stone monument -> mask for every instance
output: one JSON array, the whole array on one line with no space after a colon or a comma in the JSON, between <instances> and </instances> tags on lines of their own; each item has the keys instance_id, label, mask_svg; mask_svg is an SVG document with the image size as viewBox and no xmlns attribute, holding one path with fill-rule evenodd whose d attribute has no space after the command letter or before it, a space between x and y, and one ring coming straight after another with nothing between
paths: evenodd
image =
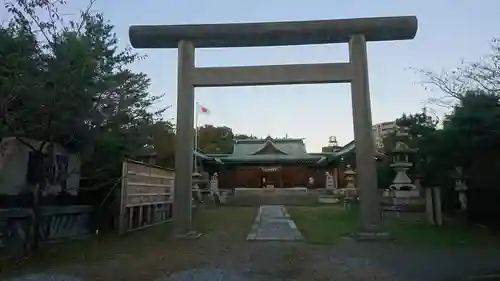
<instances>
[{"instance_id":1,"label":"stone monument","mask_svg":"<svg viewBox=\"0 0 500 281\"><path fill-rule=\"evenodd\" d=\"M338 190L335 188L335 184L334 177L330 172L325 172L325 194L320 194L318 197L318 203L325 204L336 204L340 201L336 194Z\"/></svg>"},{"instance_id":2,"label":"stone monument","mask_svg":"<svg viewBox=\"0 0 500 281\"><path fill-rule=\"evenodd\" d=\"M334 179L333 175L329 172L325 172L325 188L327 192L327 194L333 194L335 189L334 180Z\"/></svg>"}]
</instances>

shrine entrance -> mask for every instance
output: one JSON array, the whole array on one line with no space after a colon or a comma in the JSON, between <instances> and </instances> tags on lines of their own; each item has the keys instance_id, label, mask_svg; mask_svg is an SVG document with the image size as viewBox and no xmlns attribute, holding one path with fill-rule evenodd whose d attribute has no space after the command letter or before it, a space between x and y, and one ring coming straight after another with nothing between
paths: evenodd
<instances>
[{"instance_id":1,"label":"shrine entrance","mask_svg":"<svg viewBox=\"0 0 500 281\"><path fill-rule=\"evenodd\" d=\"M260 168L261 172L261 177L262 187L265 188L282 188L283 179L282 178L282 172L280 167L262 167Z\"/></svg>"},{"instance_id":2,"label":"shrine entrance","mask_svg":"<svg viewBox=\"0 0 500 281\"><path fill-rule=\"evenodd\" d=\"M417 18L413 16L391 17L308 21L189 25L130 26L129 35L132 46L136 48L178 48L177 131L176 135L175 176L173 211L174 230L178 233L188 233L191 229L191 195L194 140L194 87L250 86L265 85L328 83L351 83L351 89L354 135L356 150L357 184L360 194L360 227L359 236L371 238L379 236L381 219L380 210L380 196L377 186L376 166L373 157L375 150L372 128L367 60L367 41L405 40L414 38L418 27ZM330 43L349 43L349 62L335 63L251 66L223 67L195 67L195 48L269 46L323 44Z\"/></svg>"}]
</instances>

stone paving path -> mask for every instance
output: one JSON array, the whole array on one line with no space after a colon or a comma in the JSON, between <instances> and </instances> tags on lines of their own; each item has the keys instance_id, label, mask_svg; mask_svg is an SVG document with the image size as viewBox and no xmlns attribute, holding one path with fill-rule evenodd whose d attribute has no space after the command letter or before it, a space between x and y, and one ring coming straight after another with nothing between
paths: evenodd
<instances>
[{"instance_id":1,"label":"stone paving path","mask_svg":"<svg viewBox=\"0 0 500 281\"><path fill-rule=\"evenodd\" d=\"M250 232L247 237L247 240L274 241L297 241L303 239L301 234L287 212L285 206L279 205L263 205L265 206L260 206L253 225Z\"/></svg>"}]
</instances>

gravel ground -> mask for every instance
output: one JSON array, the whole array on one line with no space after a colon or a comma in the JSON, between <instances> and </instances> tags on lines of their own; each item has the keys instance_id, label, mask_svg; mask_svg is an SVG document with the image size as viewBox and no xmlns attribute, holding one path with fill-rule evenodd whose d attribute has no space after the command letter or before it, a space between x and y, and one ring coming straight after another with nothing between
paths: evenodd
<instances>
[{"instance_id":1,"label":"gravel ground","mask_svg":"<svg viewBox=\"0 0 500 281\"><path fill-rule=\"evenodd\" d=\"M410 249L394 245L347 242L332 248L288 242L244 242L221 251L209 246L202 251L193 254L190 265L172 268L165 262L164 267L150 264L151 257L137 257L146 259L144 265L139 262L132 266L125 260L108 261L91 266L76 266L50 270L55 275L30 275L7 280L12 281L32 281L36 280L59 281L97 280L188 281L258 281L301 280L314 281L339 280L438 281L450 278L500 271L500 252L492 250L466 249Z\"/></svg>"},{"instance_id":2,"label":"gravel ground","mask_svg":"<svg viewBox=\"0 0 500 281\"><path fill-rule=\"evenodd\" d=\"M477 275L500 271L500 249L474 249L470 248L466 249L438 249L406 247L396 245L378 244L361 244L353 242L349 242L330 250L326 253L316 256L320 260L325 260L334 263L343 262L354 259L361 259L367 262L372 267L384 272L388 273L396 279L394 280L436 281L453 278L458 278L471 275Z\"/></svg>"},{"instance_id":3,"label":"gravel ground","mask_svg":"<svg viewBox=\"0 0 500 281\"><path fill-rule=\"evenodd\" d=\"M82 279L70 276L55 274L29 274L31 275L27 275L11 279L7 279L10 281L82 281Z\"/></svg>"},{"instance_id":4,"label":"gravel ground","mask_svg":"<svg viewBox=\"0 0 500 281\"><path fill-rule=\"evenodd\" d=\"M290 281L352 281L373 280L396 281L439 281L451 278L495 272L500 272L500 249L436 249L411 247L392 244L363 243L347 240L335 246L309 245L303 242L290 242L244 241L251 225L253 211L245 213L238 219L233 218L234 210L216 226L199 239L190 241L167 239L156 242L144 252L115 253L103 260L63 266L47 265L40 275L27 275L5 280L10 281L83 281L87 280L116 281ZM138 243L137 237L133 237L131 242Z\"/></svg>"}]
</instances>

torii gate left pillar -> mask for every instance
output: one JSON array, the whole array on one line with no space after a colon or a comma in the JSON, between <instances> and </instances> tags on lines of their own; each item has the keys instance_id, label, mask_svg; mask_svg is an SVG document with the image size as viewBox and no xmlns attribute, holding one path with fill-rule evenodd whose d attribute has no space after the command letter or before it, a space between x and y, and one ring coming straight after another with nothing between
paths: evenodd
<instances>
[{"instance_id":1,"label":"torii gate left pillar","mask_svg":"<svg viewBox=\"0 0 500 281\"><path fill-rule=\"evenodd\" d=\"M375 162L373 158L375 147L373 139L368 74L366 42L413 39L416 34L418 24L415 16L397 17L288 22L195 25L155 26L131 26L129 32L130 40L134 48L178 48L178 82L175 169L175 178L173 212L174 229L177 234L185 234L191 230L191 196L194 137L194 87L207 87L300 84L327 83L351 83L354 135L356 150L357 184L360 194L360 227L357 237L372 239L385 236L380 230L380 195L378 190ZM195 67L195 47L235 47L297 45L339 43L349 42L349 62L335 63L230 67Z\"/></svg>"}]
</instances>

